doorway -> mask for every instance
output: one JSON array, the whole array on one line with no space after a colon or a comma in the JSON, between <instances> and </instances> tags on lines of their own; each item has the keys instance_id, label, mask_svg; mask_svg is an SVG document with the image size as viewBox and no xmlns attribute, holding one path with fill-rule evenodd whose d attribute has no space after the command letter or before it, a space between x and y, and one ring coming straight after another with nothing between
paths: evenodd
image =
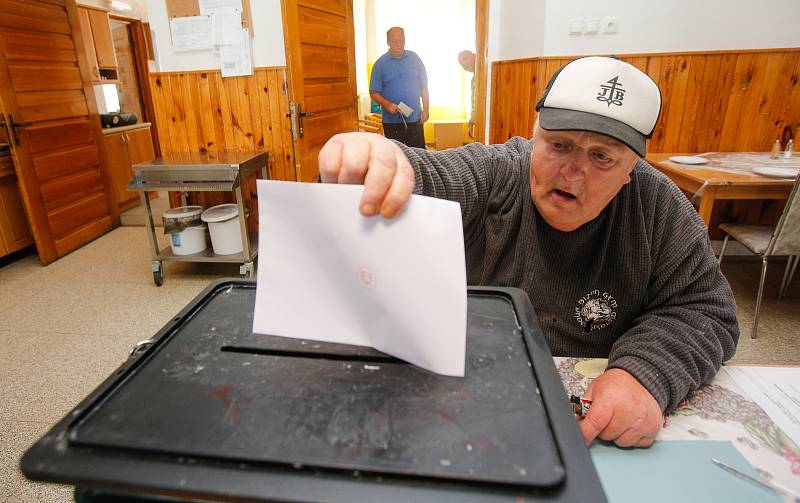
<instances>
[{"instance_id":1,"label":"doorway","mask_svg":"<svg viewBox=\"0 0 800 503\"><path fill-rule=\"evenodd\" d=\"M426 143L435 148L443 132L452 139L454 127L458 128L457 144L448 143L447 147L459 145L473 140L467 135L467 123L470 118L474 93L476 131L472 134L477 141L483 141L483 126L485 94L486 43L488 0L412 0L400 3L389 0L353 0L355 28L356 65L359 118L363 119L366 113L377 111L369 96L369 78L374 62L387 51L386 30L394 25L404 27L407 49L418 54L426 67L430 100L430 117L425 126ZM466 49L476 54L474 91L472 84L473 74L462 69L458 62L458 53Z\"/></svg>"}]
</instances>

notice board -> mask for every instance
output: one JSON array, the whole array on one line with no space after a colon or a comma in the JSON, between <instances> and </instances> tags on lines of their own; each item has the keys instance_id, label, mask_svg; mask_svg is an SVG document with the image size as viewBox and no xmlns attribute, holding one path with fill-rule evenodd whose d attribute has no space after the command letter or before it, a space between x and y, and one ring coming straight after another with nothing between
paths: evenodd
<instances>
[{"instance_id":1,"label":"notice board","mask_svg":"<svg viewBox=\"0 0 800 503\"><path fill-rule=\"evenodd\" d=\"M168 18L195 16L201 15L199 0L166 0L167 14ZM253 35L252 16L250 6L250 0L240 0L242 7L242 28L247 28L251 38Z\"/></svg>"}]
</instances>

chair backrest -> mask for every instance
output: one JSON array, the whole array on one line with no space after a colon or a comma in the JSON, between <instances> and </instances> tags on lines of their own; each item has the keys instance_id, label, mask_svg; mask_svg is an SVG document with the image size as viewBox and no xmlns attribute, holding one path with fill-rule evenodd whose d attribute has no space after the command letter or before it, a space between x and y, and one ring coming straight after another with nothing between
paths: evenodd
<instances>
[{"instance_id":1,"label":"chair backrest","mask_svg":"<svg viewBox=\"0 0 800 503\"><path fill-rule=\"evenodd\" d=\"M779 256L800 255L800 196L798 192L800 185L800 174L796 179L792 190L786 203L786 205L765 253L768 256L774 255Z\"/></svg>"},{"instance_id":2,"label":"chair backrest","mask_svg":"<svg viewBox=\"0 0 800 503\"><path fill-rule=\"evenodd\" d=\"M383 127L380 114L374 114L370 113L366 114L364 119L359 120L359 130L362 131L371 132L379 134L383 134Z\"/></svg>"}]
</instances>

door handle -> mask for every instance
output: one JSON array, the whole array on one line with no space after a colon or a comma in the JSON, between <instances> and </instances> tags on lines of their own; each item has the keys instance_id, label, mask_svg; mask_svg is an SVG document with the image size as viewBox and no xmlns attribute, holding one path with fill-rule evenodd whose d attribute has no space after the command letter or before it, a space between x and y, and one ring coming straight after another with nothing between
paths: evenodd
<instances>
[{"instance_id":1,"label":"door handle","mask_svg":"<svg viewBox=\"0 0 800 503\"><path fill-rule=\"evenodd\" d=\"M32 125L32 122L21 122L19 123L15 121L13 114L9 114L9 117L13 139L15 146L20 144L18 136L18 128Z\"/></svg>"},{"instance_id":2,"label":"door handle","mask_svg":"<svg viewBox=\"0 0 800 503\"><path fill-rule=\"evenodd\" d=\"M302 103L296 104L297 118L297 129L298 137L302 138L304 134L304 131L302 123L302 118L308 116L306 117L311 117L315 116L315 112L302 112ZM287 117L292 117L294 113L295 108L293 103L290 103L290 113L285 115ZM292 122L294 126L294 121L292 121Z\"/></svg>"},{"instance_id":3,"label":"door handle","mask_svg":"<svg viewBox=\"0 0 800 503\"><path fill-rule=\"evenodd\" d=\"M303 117L312 117L316 114L313 112L303 112L301 102L297 106L298 125L298 129L299 137L303 137L304 133L303 124Z\"/></svg>"}]
</instances>

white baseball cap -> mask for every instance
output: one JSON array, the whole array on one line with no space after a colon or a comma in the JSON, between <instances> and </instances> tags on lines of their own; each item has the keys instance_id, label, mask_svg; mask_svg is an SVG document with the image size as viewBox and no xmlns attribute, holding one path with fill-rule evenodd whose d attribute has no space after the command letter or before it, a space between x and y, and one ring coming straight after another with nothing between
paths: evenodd
<instances>
[{"instance_id":1,"label":"white baseball cap","mask_svg":"<svg viewBox=\"0 0 800 503\"><path fill-rule=\"evenodd\" d=\"M564 66L552 77L536 107L539 117L539 126L546 130L573 130L594 132L619 140L643 158L646 153L646 140L652 136L661 108L661 93L656 83L645 73L630 64L615 58L594 56L576 59Z\"/></svg>"}]
</instances>

